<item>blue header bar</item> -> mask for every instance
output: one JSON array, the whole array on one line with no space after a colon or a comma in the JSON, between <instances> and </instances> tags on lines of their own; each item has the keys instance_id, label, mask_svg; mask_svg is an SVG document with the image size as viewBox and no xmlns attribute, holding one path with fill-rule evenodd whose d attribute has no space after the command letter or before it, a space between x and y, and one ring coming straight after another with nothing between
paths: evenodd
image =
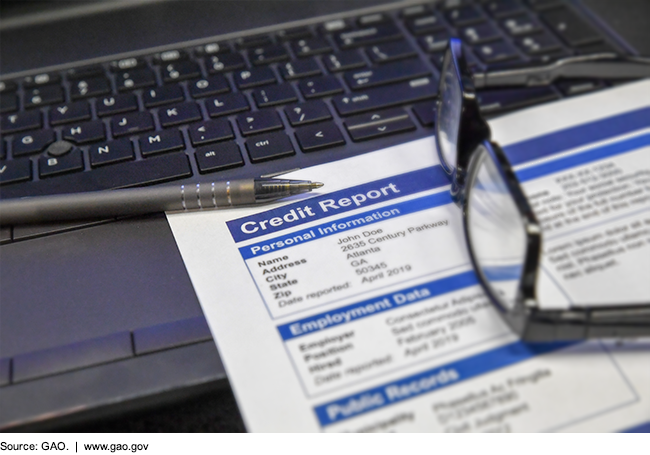
<instances>
[{"instance_id":1,"label":"blue header bar","mask_svg":"<svg viewBox=\"0 0 650 455\"><path fill-rule=\"evenodd\" d=\"M344 232L348 230L366 226L391 218L397 217L451 203L452 199L449 191L442 192L384 207L326 223L254 244L238 248L244 260L272 253L293 246Z\"/></svg>"},{"instance_id":2,"label":"blue header bar","mask_svg":"<svg viewBox=\"0 0 650 455\"><path fill-rule=\"evenodd\" d=\"M538 178L567 169L632 151L650 145L650 134L645 134L609 144L545 163L516 171L517 178L522 182Z\"/></svg>"},{"instance_id":3,"label":"blue header bar","mask_svg":"<svg viewBox=\"0 0 650 455\"><path fill-rule=\"evenodd\" d=\"M535 356L545 354L575 344L574 342L562 342L531 344L516 342L477 355L441 366L436 367L423 372L342 398L313 408L322 427L323 427L413 398L428 393L436 391L441 389L489 372L527 360Z\"/></svg>"},{"instance_id":4,"label":"blue header bar","mask_svg":"<svg viewBox=\"0 0 650 455\"><path fill-rule=\"evenodd\" d=\"M375 181L337 191L238 219L226 222L235 242L239 242L280 231L320 219L338 215L345 212L372 205L450 184L449 178L440 165L411 172Z\"/></svg>"},{"instance_id":5,"label":"blue header bar","mask_svg":"<svg viewBox=\"0 0 650 455\"><path fill-rule=\"evenodd\" d=\"M478 284L476 276L473 270L463 273L397 291L333 310L315 315L276 327L284 341L314 333L390 310L398 308L440 295Z\"/></svg>"},{"instance_id":6,"label":"blue header bar","mask_svg":"<svg viewBox=\"0 0 650 455\"><path fill-rule=\"evenodd\" d=\"M642 129L650 127L650 108L643 108L637 110L606 118L601 120L550 133L546 135L535 137L525 141L509 145L503 149L513 166L563 152L578 147Z\"/></svg>"}]
</instances>

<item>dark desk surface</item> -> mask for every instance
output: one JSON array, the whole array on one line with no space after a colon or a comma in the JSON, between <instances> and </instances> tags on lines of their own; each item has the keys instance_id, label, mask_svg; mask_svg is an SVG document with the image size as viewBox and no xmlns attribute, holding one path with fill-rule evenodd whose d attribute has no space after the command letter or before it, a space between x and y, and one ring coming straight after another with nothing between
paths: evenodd
<instances>
[{"instance_id":1,"label":"dark desk surface","mask_svg":"<svg viewBox=\"0 0 650 455\"><path fill-rule=\"evenodd\" d=\"M62 431L89 432L190 432L194 431L209 432L241 432L245 429L233 395L229 389L208 392L174 404L170 404L145 411L136 411L101 421L96 421L70 427L61 428ZM650 15L650 0L581 0L601 18L606 18L609 25L622 37L643 55L650 55L650 41L647 20ZM313 2L322 5L329 2Z\"/></svg>"}]
</instances>

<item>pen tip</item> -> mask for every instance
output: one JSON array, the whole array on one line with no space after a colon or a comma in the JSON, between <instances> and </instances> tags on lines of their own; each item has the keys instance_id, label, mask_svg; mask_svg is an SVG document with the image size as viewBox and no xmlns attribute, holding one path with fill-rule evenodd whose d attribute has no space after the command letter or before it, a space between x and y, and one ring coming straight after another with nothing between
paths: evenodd
<instances>
[{"instance_id":1,"label":"pen tip","mask_svg":"<svg viewBox=\"0 0 650 455\"><path fill-rule=\"evenodd\" d=\"M311 182L311 189L315 189L320 188L324 186L324 183L318 182Z\"/></svg>"}]
</instances>

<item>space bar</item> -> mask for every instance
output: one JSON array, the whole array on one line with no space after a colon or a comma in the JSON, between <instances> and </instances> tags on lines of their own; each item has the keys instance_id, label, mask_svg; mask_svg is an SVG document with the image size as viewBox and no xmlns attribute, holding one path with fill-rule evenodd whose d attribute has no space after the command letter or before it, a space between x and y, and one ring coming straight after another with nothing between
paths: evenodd
<instances>
[{"instance_id":1,"label":"space bar","mask_svg":"<svg viewBox=\"0 0 650 455\"><path fill-rule=\"evenodd\" d=\"M176 153L148 158L144 160L121 163L95 169L90 171L64 175L27 183L3 187L0 193L0 198L4 199L53 194L69 193L121 188L159 183L191 176L192 174L187 154L182 153Z\"/></svg>"}]
</instances>

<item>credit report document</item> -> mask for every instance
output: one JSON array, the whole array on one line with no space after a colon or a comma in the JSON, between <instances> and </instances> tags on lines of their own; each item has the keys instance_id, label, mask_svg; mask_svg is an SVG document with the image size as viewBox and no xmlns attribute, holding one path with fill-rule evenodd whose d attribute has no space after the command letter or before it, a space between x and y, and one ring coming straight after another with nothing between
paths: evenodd
<instances>
[{"instance_id":1,"label":"credit report document","mask_svg":"<svg viewBox=\"0 0 650 455\"><path fill-rule=\"evenodd\" d=\"M449 179L439 165L433 136L367 154L294 172L287 176L325 182L322 189L268 206L167 215L169 222L223 360L247 428L251 431L364 432L435 432L650 431L650 338L524 344L510 331L480 287L466 250L461 212L449 196ZM554 308L576 305L650 301L650 82L641 82L523 111L491 121L494 139L505 149L544 229L544 252L539 281L540 298Z\"/></svg>"}]
</instances>

